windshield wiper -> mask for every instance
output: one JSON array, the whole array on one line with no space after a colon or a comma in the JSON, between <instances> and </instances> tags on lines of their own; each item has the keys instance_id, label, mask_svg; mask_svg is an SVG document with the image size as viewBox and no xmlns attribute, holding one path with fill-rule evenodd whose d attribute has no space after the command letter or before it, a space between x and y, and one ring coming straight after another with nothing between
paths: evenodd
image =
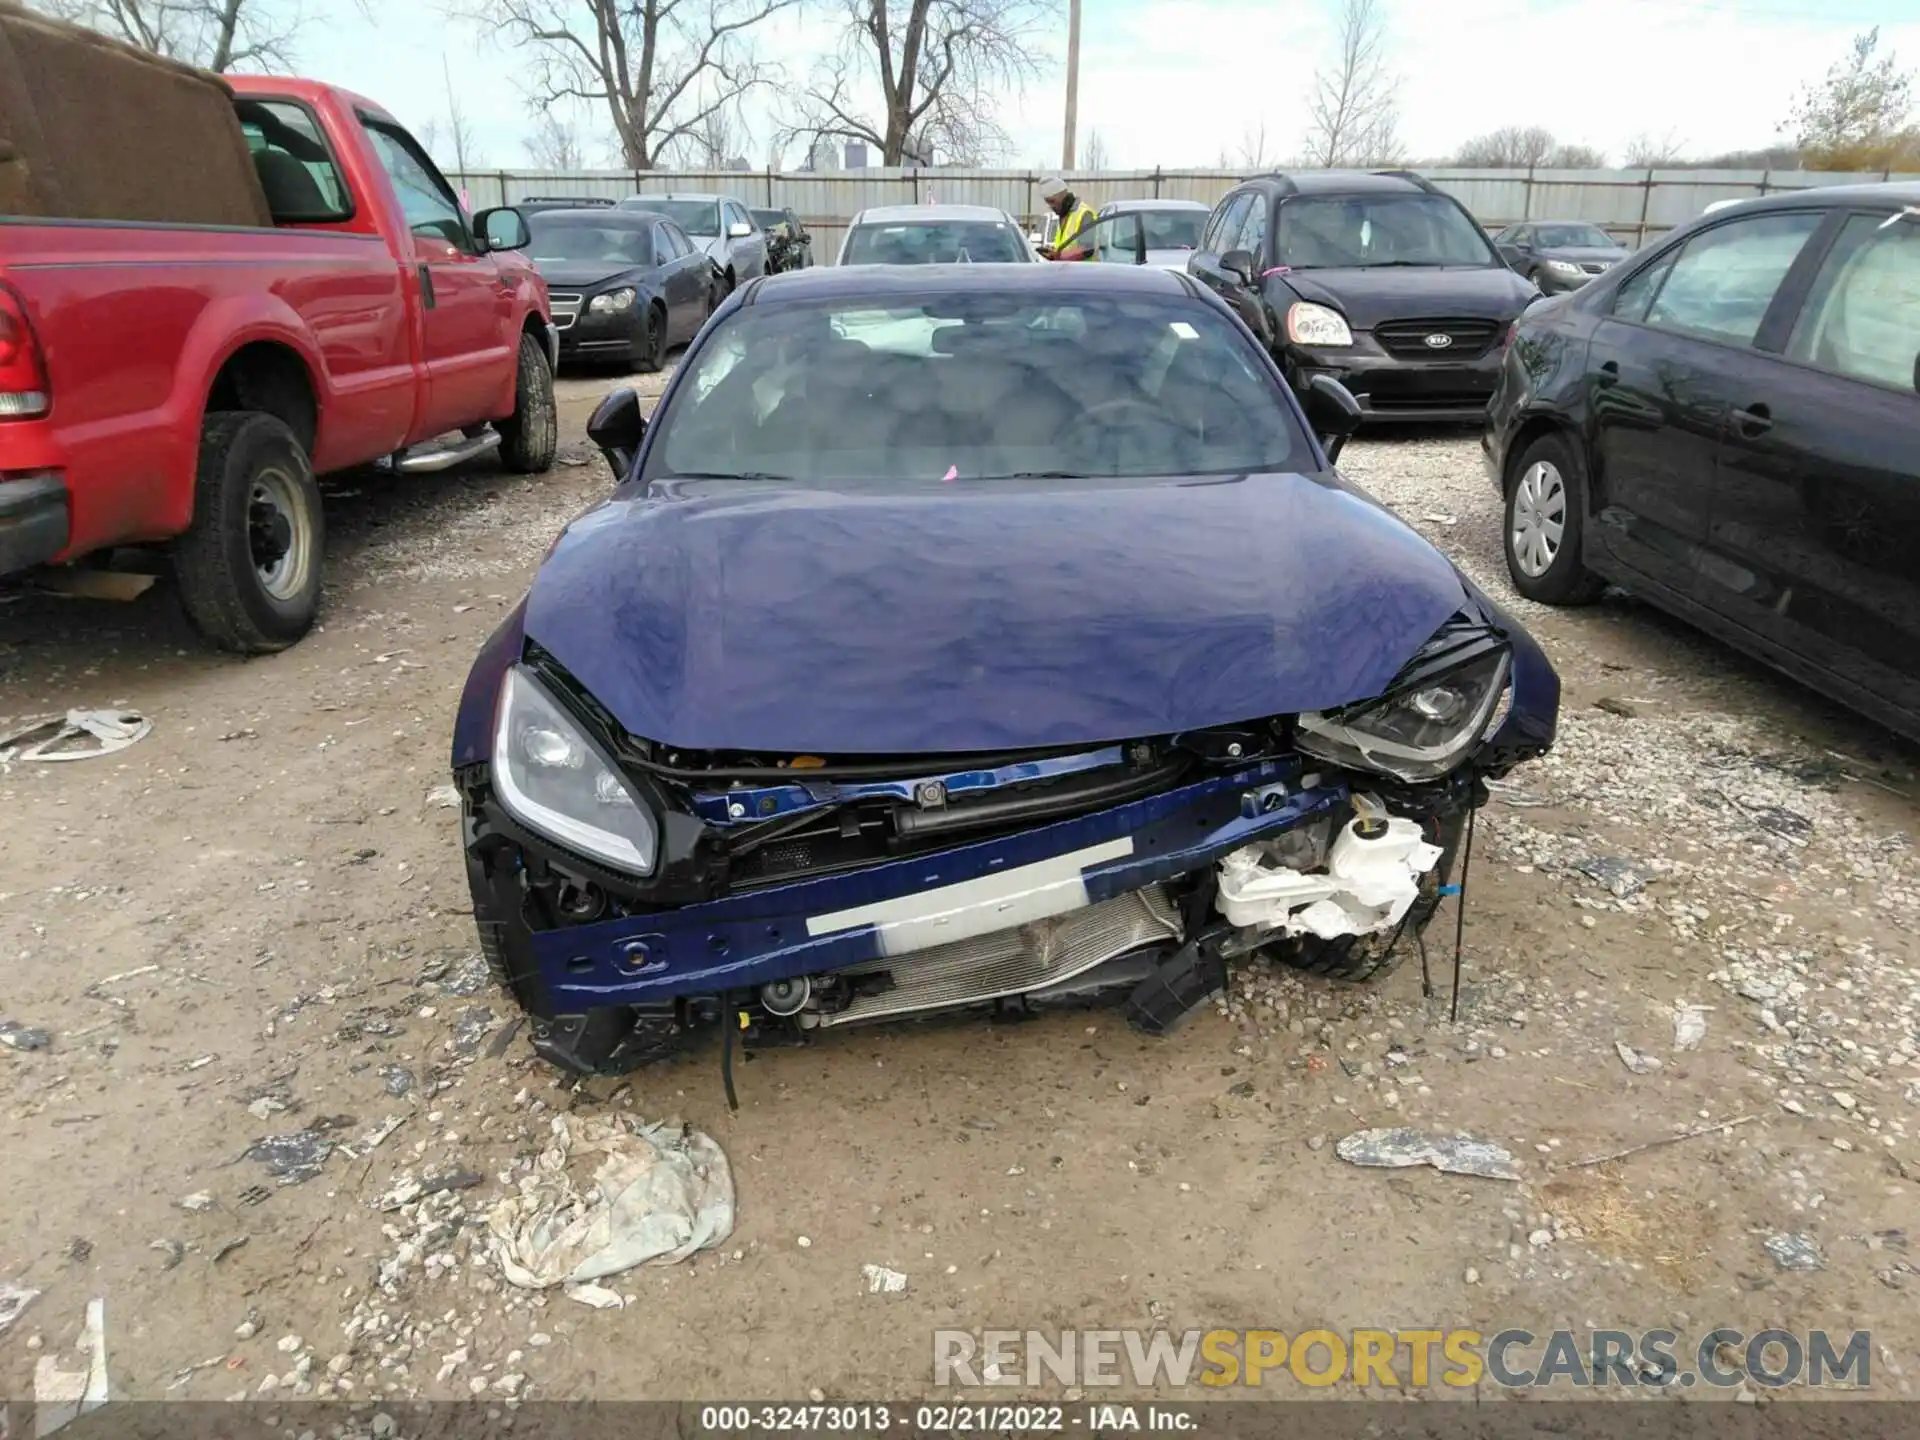
<instances>
[{"instance_id":1,"label":"windshield wiper","mask_svg":"<svg viewBox=\"0 0 1920 1440\"><path fill-rule=\"evenodd\" d=\"M720 472L716 471L677 471L665 478L677 479L794 481L795 477L788 475L757 471Z\"/></svg>"}]
</instances>

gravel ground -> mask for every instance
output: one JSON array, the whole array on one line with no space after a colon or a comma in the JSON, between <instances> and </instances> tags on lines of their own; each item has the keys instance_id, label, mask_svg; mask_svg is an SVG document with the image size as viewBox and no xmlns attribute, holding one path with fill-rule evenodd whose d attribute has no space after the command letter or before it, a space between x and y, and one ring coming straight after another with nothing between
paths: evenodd
<instances>
[{"instance_id":1,"label":"gravel ground","mask_svg":"<svg viewBox=\"0 0 1920 1440\"><path fill-rule=\"evenodd\" d=\"M0 954L10 963L0 1020L47 1031L47 1049L0 1048L0 1280L43 1292L0 1336L0 1395L27 1395L35 1360L67 1351L89 1299L103 1297L115 1393L179 1398L308 1397L918 1396L929 1392L934 1327L1470 1326L1872 1329L1877 1393L1911 1394L1916 1274L1905 1244L1920 1176L1913 753L1867 725L1622 596L1582 611L1548 612L1511 596L1476 441L1453 434L1358 441L1344 465L1534 627L1566 684L1559 747L1510 779L1484 814L1470 882L1460 1022L1422 994L1417 964L1366 990L1243 968L1222 1003L1163 1042L1141 1040L1109 1013L867 1030L752 1058L731 1116L710 1054L613 1082L567 1087L534 1060L476 960L452 813L440 804L449 718L469 659L561 523L608 483L580 432L603 378L563 386L563 466L534 481L486 472L339 486L330 502L330 585L322 630L288 654L242 664L203 653L161 587L129 605L30 596L0 606L0 715L124 702L154 718L153 735L109 760L0 771ZM601 1310L506 1285L486 1252L486 1212L531 1171L558 1114L686 1119L727 1149L739 1190L739 1226L722 1249L609 1281L621 1307ZM1358 1168L1337 1157L1341 1136L1387 1124L1475 1135L1517 1156L1520 1183ZM865 1265L905 1274L904 1292L867 1294ZM1451 908L1432 931L1437 969L1451 963Z\"/></svg>"}]
</instances>

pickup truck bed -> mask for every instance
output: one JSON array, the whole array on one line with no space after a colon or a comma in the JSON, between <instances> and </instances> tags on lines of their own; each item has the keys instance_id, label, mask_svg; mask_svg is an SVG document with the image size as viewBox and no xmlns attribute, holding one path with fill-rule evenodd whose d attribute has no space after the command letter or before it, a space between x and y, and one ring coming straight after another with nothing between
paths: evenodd
<instances>
[{"instance_id":1,"label":"pickup truck bed","mask_svg":"<svg viewBox=\"0 0 1920 1440\"><path fill-rule=\"evenodd\" d=\"M555 342L543 282L520 257L487 245L423 150L373 102L314 82L248 76L233 83L195 76L218 90L225 110L196 107L204 134L173 137L181 166L236 135L251 159L241 172L252 188L232 208L257 200L275 225L186 223L46 215L0 215L0 575L130 545L168 545L188 613L217 644L244 652L277 649L304 634L317 609L325 530L313 475L391 458L399 470L433 469L496 447L508 468L536 472L550 465L555 439L552 375ZM58 154L64 142L46 131L74 121L61 106L38 114L43 151ZM73 48L124 70L118 47L88 35ZM0 11L14 35L69 28Z\"/></svg>"}]
</instances>

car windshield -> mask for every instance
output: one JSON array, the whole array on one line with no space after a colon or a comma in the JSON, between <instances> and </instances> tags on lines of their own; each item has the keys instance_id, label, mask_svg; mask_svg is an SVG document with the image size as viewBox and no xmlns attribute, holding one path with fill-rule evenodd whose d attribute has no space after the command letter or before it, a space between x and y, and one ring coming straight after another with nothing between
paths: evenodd
<instances>
[{"instance_id":1,"label":"car windshield","mask_svg":"<svg viewBox=\"0 0 1920 1440\"><path fill-rule=\"evenodd\" d=\"M962 292L861 298L748 307L735 312L698 350L654 423L645 476L913 483L1248 473L1298 468L1310 454L1292 407L1254 345L1222 314L1188 297L1110 297Z\"/></svg>"},{"instance_id":2,"label":"car windshield","mask_svg":"<svg viewBox=\"0 0 1920 1440\"><path fill-rule=\"evenodd\" d=\"M720 235L718 203L713 201L684 199L679 200L640 196L625 203L631 208L643 209L670 218L687 234L698 237L712 238Z\"/></svg>"},{"instance_id":3,"label":"car windshield","mask_svg":"<svg viewBox=\"0 0 1920 1440\"><path fill-rule=\"evenodd\" d=\"M650 224L623 224L602 214L583 214L564 212L538 212L525 217L532 242L527 252L535 263L585 264L594 262L614 269L653 265L654 261Z\"/></svg>"},{"instance_id":4,"label":"car windshield","mask_svg":"<svg viewBox=\"0 0 1920 1440\"><path fill-rule=\"evenodd\" d=\"M1145 244L1148 249L1197 249L1201 230L1208 216L1206 211L1164 210L1140 211L1145 232Z\"/></svg>"},{"instance_id":5,"label":"car windshield","mask_svg":"<svg viewBox=\"0 0 1920 1440\"><path fill-rule=\"evenodd\" d=\"M762 229L770 230L775 227L786 223L786 216L784 212L776 209L755 208L749 212Z\"/></svg>"},{"instance_id":6,"label":"car windshield","mask_svg":"<svg viewBox=\"0 0 1920 1440\"><path fill-rule=\"evenodd\" d=\"M1616 242L1604 231L1595 226L1576 224L1539 226L1536 232L1536 243L1543 248L1617 248Z\"/></svg>"},{"instance_id":7,"label":"car windshield","mask_svg":"<svg viewBox=\"0 0 1920 1440\"><path fill-rule=\"evenodd\" d=\"M931 221L866 224L851 230L841 263L905 265L951 263L1001 263L1026 261L1028 256L1020 235L1010 224L991 221Z\"/></svg>"},{"instance_id":8,"label":"car windshield","mask_svg":"<svg viewBox=\"0 0 1920 1440\"><path fill-rule=\"evenodd\" d=\"M1279 208L1278 262L1293 268L1360 268L1391 265L1422 266L1486 266L1498 261L1470 219L1455 202L1441 195L1393 195L1288 198Z\"/></svg>"}]
</instances>

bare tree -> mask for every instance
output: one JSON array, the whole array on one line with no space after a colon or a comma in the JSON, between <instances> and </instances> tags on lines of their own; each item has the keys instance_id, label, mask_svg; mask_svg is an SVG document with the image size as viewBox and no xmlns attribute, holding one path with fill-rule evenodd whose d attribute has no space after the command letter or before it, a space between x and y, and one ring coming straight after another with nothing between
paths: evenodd
<instances>
[{"instance_id":1,"label":"bare tree","mask_svg":"<svg viewBox=\"0 0 1920 1440\"><path fill-rule=\"evenodd\" d=\"M1906 164L1920 164L1920 129L1907 123L1913 107L1914 74L1901 69L1894 53L1880 53L1877 26L1854 38L1848 55L1829 69L1822 82L1803 91L1793 109L1790 125L1808 167L1835 170L1897 168Z\"/></svg>"},{"instance_id":2,"label":"bare tree","mask_svg":"<svg viewBox=\"0 0 1920 1440\"><path fill-rule=\"evenodd\" d=\"M534 128L523 142L532 164L537 168L565 172L575 171L585 168L584 152L577 131L572 123L560 120L550 111L542 111L536 118Z\"/></svg>"},{"instance_id":3,"label":"bare tree","mask_svg":"<svg viewBox=\"0 0 1920 1440\"><path fill-rule=\"evenodd\" d=\"M661 158L676 168L717 170L726 168L731 160L744 153L747 138L736 114L725 108L708 110L689 133L679 138L663 152Z\"/></svg>"},{"instance_id":4,"label":"bare tree","mask_svg":"<svg viewBox=\"0 0 1920 1440\"><path fill-rule=\"evenodd\" d=\"M1562 143L1544 126L1507 126L1469 140L1462 145L1452 162L1460 167L1501 169L1558 168L1597 168L1604 164L1605 155L1590 146Z\"/></svg>"},{"instance_id":5,"label":"bare tree","mask_svg":"<svg viewBox=\"0 0 1920 1440\"><path fill-rule=\"evenodd\" d=\"M58 18L81 24L155 53L219 72L249 68L291 69L296 39L305 22L298 0L39 0L38 8Z\"/></svg>"},{"instance_id":6,"label":"bare tree","mask_svg":"<svg viewBox=\"0 0 1920 1440\"><path fill-rule=\"evenodd\" d=\"M1685 142L1676 131L1670 129L1659 136L1646 131L1636 135L1628 144L1623 156L1624 163L1628 168L1651 169L1670 167L1680 163L1684 159Z\"/></svg>"},{"instance_id":7,"label":"bare tree","mask_svg":"<svg viewBox=\"0 0 1920 1440\"><path fill-rule=\"evenodd\" d=\"M454 159L454 169L463 176L469 172L469 162L475 159L473 133L452 85L447 59L443 53L443 76L447 105L447 121L446 140Z\"/></svg>"},{"instance_id":8,"label":"bare tree","mask_svg":"<svg viewBox=\"0 0 1920 1440\"><path fill-rule=\"evenodd\" d=\"M677 143L694 139L711 114L732 109L749 91L776 82L778 72L754 57L751 31L773 15L794 8L801 0L446 0L451 13L531 53L525 91L537 112L564 100L604 105L619 143L622 162L631 169L653 168Z\"/></svg>"},{"instance_id":9,"label":"bare tree","mask_svg":"<svg viewBox=\"0 0 1920 1440\"><path fill-rule=\"evenodd\" d=\"M787 133L802 137L862 141L878 150L881 165L898 166L913 151L937 151L949 159L984 159L1006 153L1009 140L996 115L999 91L1025 83L1039 72L1035 43L1042 27L1057 11L1055 0L816 0L841 21L842 39L836 55L822 61L792 99L795 112ZM870 112L860 97L877 94L880 109Z\"/></svg>"},{"instance_id":10,"label":"bare tree","mask_svg":"<svg viewBox=\"0 0 1920 1440\"><path fill-rule=\"evenodd\" d=\"M1392 162L1399 154L1397 103L1393 94L1397 79L1389 65L1386 10L1383 0L1338 0L1334 65L1316 74L1309 102L1307 162L1328 168Z\"/></svg>"},{"instance_id":11,"label":"bare tree","mask_svg":"<svg viewBox=\"0 0 1920 1440\"><path fill-rule=\"evenodd\" d=\"M1079 158L1080 168L1091 171L1103 171L1111 167L1111 159L1105 139L1096 127L1089 130Z\"/></svg>"},{"instance_id":12,"label":"bare tree","mask_svg":"<svg viewBox=\"0 0 1920 1440\"><path fill-rule=\"evenodd\" d=\"M1257 127L1251 127L1244 133L1238 154L1238 162L1241 167L1257 170L1269 169L1273 162L1269 149L1266 124L1263 120Z\"/></svg>"}]
</instances>

